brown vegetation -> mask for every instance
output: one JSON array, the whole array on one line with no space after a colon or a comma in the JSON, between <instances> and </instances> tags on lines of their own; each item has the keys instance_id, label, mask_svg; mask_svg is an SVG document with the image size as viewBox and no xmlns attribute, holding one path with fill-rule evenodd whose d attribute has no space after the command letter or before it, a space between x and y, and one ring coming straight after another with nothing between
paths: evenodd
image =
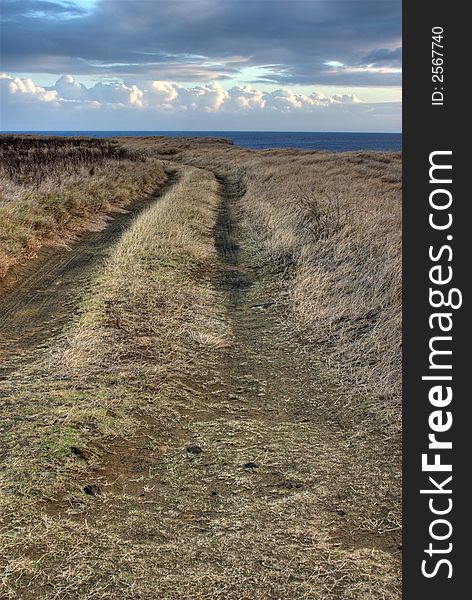
<instances>
[{"instance_id":1,"label":"brown vegetation","mask_svg":"<svg viewBox=\"0 0 472 600\"><path fill-rule=\"evenodd\" d=\"M261 266L257 259L266 242L247 228L245 202L238 178L217 180L210 171L180 165L180 180L165 196L139 215L117 244L82 307L82 315L48 351L41 350L0 386L5 427L4 443L5 463L0 498L4 510L0 543L0 584L4 598L150 600L273 598L323 600L355 598L397 600L400 596L398 445L390 427L388 410L373 412L362 398L333 384L319 360L303 346L286 325L278 270Z\"/></svg>"},{"instance_id":2,"label":"brown vegetation","mask_svg":"<svg viewBox=\"0 0 472 600\"><path fill-rule=\"evenodd\" d=\"M163 182L165 175L160 161L148 158L138 151L130 151L109 140L82 138L57 138L2 135L0 142L0 279L12 267L26 258L34 256L43 244L65 244L83 229L100 226L97 217L111 211L125 206L139 195L149 191Z\"/></svg>"},{"instance_id":3,"label":"brown vegetation","mask_svg":"<svg viewBox=\"0 0 472 600\"><path fill-rule=\"evenodd\" d=\"M265 265L276 272L290 305L292 322L325 356L331 366L335 367L341 380L398 405L401 397L401 155L397 153L358 152L337 154L294 150L252 151L221 143L164 138L120 138L120 143L128 148L146 151L153 156L166 156L171 153L173 159L236 175L245 185L244 207L247 225L252 231L254 239L262 240L265 251Z\"/></svg>"},{"instance_id":4,"label":"brown vegetation","mask_svg":"<svg viewBox=\"0 0 472 600\"><path fill-rule=\"evenodd\" d=\"M114 141L104 153L125 152L132 158L104 158L103 167L128 162L139 170L154 164L178 173L177 183L132 222L97 273L81 305L80 316L49 344L9 360L9 379L0 382L0 407L3 417L2 445L4 457L0 495L0 596L13 599L217 599L398 600L400 596L400 452L397 403L399 397L400 239L400 155L394 154L279 151L250 152L218 140L129 139Z\"/></svg>"},{"instance_id":5,"label":"brown vegetation","mask_svg":"<svg viewBox=\"0 0 472 600\"><path fill-rule=\"evenodd\" d=\"M45 353L30 356L29 362L1 383L0 405L3 417L2 447L5 459L0 496L2 535L0 539L0 594L2 598L133 597L124 572L111 576L106 565L120 562L121 542L103 531L87 541L88 524L80 521L80 515L93 506L95 495L121 495L115 481L124 475L123 486L133 486L129 472L123 472L129 445L151 441L174 428L178 405L175 389L181 379L195 377L200 367L193 362L198 352L225 345L228 332L220 316L221 310L208 276L215 267L216 253L213 242L217 183L208 172L187 168L181 179L166 196L144 211L121 238L96 280L93 292L83 303L81 320ZM106 587L116 583L115 593L104 594L101 570L106 569ZM98 572L89 566L96 564L95 551L104 556ZM130 451L132 460L141 461L141 457ZM106 543L102 550L97 550L96 544ZM101 488L105 479L111 488ZM37 520L38 502L42 517ZM149 584L152 588L154 577L150 574Z\"/></svg>"},{"instance_id":6,"label":"brown vegetation","mask_svg":"<svg viewBox=\"0 0 472 600\"><path fill-rule=\"evenodd\" d=\"M219 346L219 334L212 334L218 309L214 294L203 277L211 270L215 255L211 236L218 200L214 178L206 171L190 168L185 171L180 180L162 199L141 214L123 235L103 269L83 317L68 348L61 358L61 363L72 369L77 368L81 371L109 369L132 373L161 372L164 366L175 369L184 361L192 341Z\"/></svg>"}]
</instances>

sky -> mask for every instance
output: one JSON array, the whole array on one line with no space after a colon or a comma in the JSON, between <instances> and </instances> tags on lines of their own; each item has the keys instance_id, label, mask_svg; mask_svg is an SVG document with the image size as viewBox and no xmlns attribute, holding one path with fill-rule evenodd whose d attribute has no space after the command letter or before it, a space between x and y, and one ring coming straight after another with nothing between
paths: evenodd
<instances>
[{"instance_id":1,"label":"sky","mask_svg":"<svg viewBox=\"0 0 472 600\"><path fill-rule=\"evenodd\" d=\"M133 130L401 131L401 0L0 0L1 14L0 61L0 130Z\"/></svg>"}]
</instances>

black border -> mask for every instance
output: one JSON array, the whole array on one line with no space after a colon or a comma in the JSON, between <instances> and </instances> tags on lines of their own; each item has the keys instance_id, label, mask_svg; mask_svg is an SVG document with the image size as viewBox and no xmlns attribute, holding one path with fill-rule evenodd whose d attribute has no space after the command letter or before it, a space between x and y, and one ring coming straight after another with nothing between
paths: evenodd
<instances>
[{"instance_id":1,"label":"black border","mask_svg":"<svg viewBox=\"0 0 472 600\"><path fill-rule=\"evenodd\" d=\"M472 569L469 565L472 504L472 492L468 489L472 440L472 425L469 406L472 401L468 388L467 373L472 370L468 338L472 333L468 311L469 288L472 269L470 262L472 234L468 218L471 191L466 188L466 179L472 168L466 147L470 118L470 106L466 106L470 78L467 66L471 52L469 46L472 30L465 14L466 3L439 1L417 2L411 0L403 2L403 150L404 214L403 237L404 309L403 383L404 405L403 413L404 469L403 511L404 515L403 558L403 597L407 600L463 599L469 595L468 576ZM463 306L453 312L453 399L452 403L453 425L450 434L454 446L449 452L453 467L452 495L453 509L449 516L453 527L451 560L453 567L452 579L447 579L447 569L441 568L436 578L426 579L421 572L421 564L430 539L428 529L431 518L426 499L419 490L428 486L428 477L421 469L421 455L428 449L428 416L431 410L428 400L429 383L420 379L426 374L429 357L428 341L432 333L427 322L431 309L428 302L430 261L428 255L428 246L441 244L444 233L433 231L428 225L430 184L428 174L430 153L436 150L452 150L453 184L449 188L454 196L452 234L454 285L463 292ZM431 106L431 96L434 85L431 79L431 29L436 26L444 27L444 106Z\"/></svg>"}]
</instances>

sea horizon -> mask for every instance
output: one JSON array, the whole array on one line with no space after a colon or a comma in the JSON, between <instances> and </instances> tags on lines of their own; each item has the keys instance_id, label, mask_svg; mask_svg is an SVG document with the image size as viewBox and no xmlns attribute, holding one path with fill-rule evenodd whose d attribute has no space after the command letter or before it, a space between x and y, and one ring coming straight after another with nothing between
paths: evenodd
<instances>
[{"instance_id":1,"label":"sea horizon","mask_svg":"<svg viewBox=\"0 0 472 600\"><path fill-rule=\"evenodd\" d=\"M394 132L329 132L295 131L258 131L226 130L83 130L12 130L0 132L4 134L17 134L63 136L112 137L138 136L143 137L159 136L180 137L221 137L231 140L236 145L250 149L257 150L289 148L338 152L349 151L402 151L402 133Z\"/></svg>"}]
</instances>

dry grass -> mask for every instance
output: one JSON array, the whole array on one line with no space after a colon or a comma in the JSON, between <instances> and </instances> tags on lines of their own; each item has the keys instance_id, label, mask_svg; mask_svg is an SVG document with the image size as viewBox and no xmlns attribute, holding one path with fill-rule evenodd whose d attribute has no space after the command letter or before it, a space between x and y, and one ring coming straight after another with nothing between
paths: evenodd
<instances>
[{"instance_id":1,"label":"dry grass","mask_svg":"<svg viewBox=\"0 0 472 600\"><path fill-rule=\"evenodd\" d=\"M294 150L252 151L235 147L223 141L162 138L119 138L120 143L128 148L145 151L154 156L162 156L232 174L240 178L246 187L245 203L246 221L258 243L262 240L265 250L265 265L273 270L283 285L282 294L290 301L291 321L325 356L329 364L336 368L341 380L398 406L401 394L401 155L397 153L358 152L337 154Z\"/></svg>"},{"instance_id":2,"label":"dry grass","mask_svg":"<svg viewBox=\"0 0 472 600\"><path fill-rule=\"evenodd\" d=\"M354 383L391 401L399 403L401 391L401 215L399 157L394 155L388 156L363 155L345 157L315 156L272 157L263 161L247 175L248 197L247 205L248 223L254 224L254 236L262 230L269 263L280 271L289 270L286 288L297 326L320 347L329 349L330 361L338 367L339 376L348 383Z\"/></svg>"},{"instance_id":3,"label":"dry grass","mask_svg":"<svg viewBox=\"0 0 472 600\"><path fill-rule=\"evenodd\" d=\"M210 175L198 169L186 169L179 182L159 201L144 211L124 234L97 276L91 294L83 301L80 318L46 354L40 349L29 363L11 376L11 380L2 382L4 399L13 393L17 399L18 405L6 404L5 432L11 426L21 440L25 435L14 426L17 420L29 426L28 413L42 410L37 398L48 389L48 401L43 409L57 417L48 419L54 426L31 437L31 456L41 456L45 437L64 438L66 454L70 456L69 438L73 427L76 439L89 430L101 436L118 435L128 431L129 419L123 417L121 407L115 414L114 403L132 406L131 398L138 393L140 383L148 376L154 381L163 382L168 376L192 372L191 357L196 348L220 347L226 343L227 331L219 316L218 302L207 278L214 267L215 255L212 234L215 207L218 200L215 192L216 183ZM12 469L8 471L10 480L3 490L25 483L28 478ZM29 452L12 436L9 440L25 460L25 469L29 463ZM127 383L136 382L127 393L120 399Z\"/></svg>"},{"instance_id":4,"label":"dry grass","mask_svg":"<svg viewBox=\"0 0 472 600\"><path fill-rule=\"evenodd\" d=\"M208 276L215 253L210 242L217 204L216 183L209 173L195 169L184 170L182 178L157 204L143 213L124 234L105 267L74 338L70 342L70 346L61 358L61 362L69 368L82 370L90 368L120 370L135 372L159 372L163 366L182 364L192 341L201 342L217 348L222 342L219 335L214 333L218 323L213 320L216 308L215 297L209 286L201 284Z\"/></svg>"},{"instance_id":5,"label":"dry grass","mask_svg":"<svg viewBox=\"0 0 472 600\"><path fill-rule=\"evenodd\" d=\"M323 370L283 323L283 295L288 293L301 262L291 250L299 247L298 235L310 227L314 237L330 240L344 225L341 209L333 197L321 206L301 194L294 199L292 214L281 199L255 199L262 181L255 171L241 171L248 192L235 209L234 243L242 247L241 264L221 265L214 245L219 203L218 183L209 171L179 165L180 183L137 218L121 238L96 280L79 319L46 354L42 350L0 387L0 405L4 419L4 466L1 485L0 596L10 599L145 600L270 600L397 600L400 596L398 533L400 527L398 445L388 426L388 412L370 413L352 396L322 378ZM228 308L228 293L219 287L224 269L230 278L247 269L255 279L251 287L239 292L238 310ZM276 294L280 302L268 311L251 309ZM274 205L274 223L265 222L269 205ZM85 484L97 486L97 495L84 494ZM224 155L215 168L229 171ZM185 449L197 446L203 451L194 454ZM313 211L307 223L299 216ZM254 469L243 466L252 461L259 466ZM301 219L294 232L294 219Z\"/></svg>"},{"instance_id":6,"label":"dry grass","mask_svg":"<svg viewBox=\"0 0 472 600\"><path fill-rule=\"evenodd\" d=\"M126 205L137 197L163 183L165 177L161 161L147 158L141 153L124 149L115 143L104 140L85 138L56 138L2 135L0 141L0 278L21 261L34 256L43 244L65 244L81 231L97 224L97 216Z\"/></svg>"},{"instance_id":7,"label":"dry grass","mask_svg":"<svg viewBox=\"0 0 472 600\"><path fill-rule=\"evenodd\" d=\"M3 460L1 491L2 520L0 594L2 598L91 598L108 596L81 595L80 588L87 583L86 566L72 547L81 544L88 525L76 527L66 519L55 519L57 498L67 499L80 511L86 508L91 499L81 491L89 479L97 479L97 471L134 436L143 437L143 426L153 420L153 435L163 427L172 428L175 415L171 404L160 403L161 396L171 397L179 381L196 375L198 353L227 344L228 331L221 318L219 304L207 277L214 267L216 254L213 242L217 183L209 173L195 169L186 169L173 189L139 216L117 244L105 267L97 277L92 295L84 303L80 320L46 355L42 349L1 385L2 435ZM71 571L58 574L54 565L56 558L62 561L59 568ZM118 462L110 467L119 477L122 455ZM115 560L119 560L119 549L113 545ZM41 519L37 521L38 502L41 509ZM47 539L48 549L45 553L42 545Z\"/></svg>"}]
</instances>

